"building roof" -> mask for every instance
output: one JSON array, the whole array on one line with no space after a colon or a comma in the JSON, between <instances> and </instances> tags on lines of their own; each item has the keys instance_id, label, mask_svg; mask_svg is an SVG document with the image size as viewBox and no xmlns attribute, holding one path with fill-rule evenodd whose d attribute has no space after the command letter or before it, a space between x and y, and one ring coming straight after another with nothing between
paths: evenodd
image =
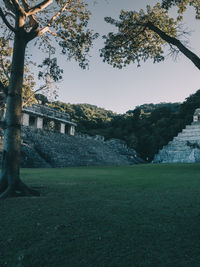
<instances>
[{"instance_id":1,"label":"building roof","mask_svg":"<svg viewBox=\"0 0 200 267\"><path fill-rule=\"evenodd\" d=\"M65 124L69 124L75 126L77 126L77 124L70 121L70 115L66 113L56 110L47 106L38 104L33 104L35 105L23 107L22 112L38 116L39 117L47 118L65 123Z\"/></svg>"}]
</instances>

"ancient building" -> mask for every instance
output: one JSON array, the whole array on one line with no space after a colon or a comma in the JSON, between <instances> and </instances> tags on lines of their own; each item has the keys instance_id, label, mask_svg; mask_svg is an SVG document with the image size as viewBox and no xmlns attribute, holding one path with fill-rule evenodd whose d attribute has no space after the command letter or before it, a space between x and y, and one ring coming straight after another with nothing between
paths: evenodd
<instances>
[{"instance_id":1,"label":"ancient building","mask_svg":"<svg viewBox=\"0 0 200 267\"><path fill-rule=\"evenodd\" d=\"M153 163L191 163L200 162L200 108L196 109L193 117L193 121L191 125L187 125L185 129L182 130L176 137L160 150L158 154L156 154L154 158Z\"/></svg>"},{"instance_id":2,"label":"ancient building","mask_svg":"<svg viewBox=\"0 0 200 267\"><path fill-rule=\"evenodd\" d=\"M41 129L48 130L56 132L59 132L64 134L75 135L75 127L77 126L75 123L71 122L69 114L64 113L44 105L39 104L35 104L35 105L24 107L22 111L22 126L28 126L37 129Z\"/></svg>"},{"instance_id":3,"label":"ancient building","mask_svg":"<svg viewBox=\"0 0 200 267\"><path fill-rule=\"evenodd\" d=\"M46 105L37 104L28 107L24 107L22 111L21 144L21 167L29 167L34 168L80 166L130 165L133 164L144 163L144 161L138 157L136 152L134 149L130 148L121 140L113 139L105 141L103 136L91 136L80 133L75 133L75 128L77 125L71 121L69 115L51 108ZM2 161L3 136L0 140L0 165ZM5 114L3 113L2 120Z\"/></svg>"}]
</instances>

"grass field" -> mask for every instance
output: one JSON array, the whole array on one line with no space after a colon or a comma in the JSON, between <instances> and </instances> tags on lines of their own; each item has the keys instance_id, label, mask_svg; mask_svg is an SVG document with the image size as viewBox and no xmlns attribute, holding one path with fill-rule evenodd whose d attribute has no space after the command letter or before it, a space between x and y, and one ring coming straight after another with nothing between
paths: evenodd
<instances>
[{"instance_id":1,"label":"grass field","mask_svg":"<svg viewBox=\"0 0 200 267\"><path fill-rule=\"evenodd\" d=\"M42 197L9 199L0 202L0 266L19 267L69 267L85 267L145 266L190 266L200 266L200 164L191 164L153 165L149 164L124 167L88 167L57 169L22 169L21 176L26 183L39 189Z\"/></svg>"}]
</instances>

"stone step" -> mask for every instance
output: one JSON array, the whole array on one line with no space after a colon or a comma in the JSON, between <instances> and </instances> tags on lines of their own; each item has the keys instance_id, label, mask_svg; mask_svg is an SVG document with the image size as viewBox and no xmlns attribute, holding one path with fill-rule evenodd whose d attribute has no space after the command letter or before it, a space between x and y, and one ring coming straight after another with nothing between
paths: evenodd
<instances>
[{"instance_id":1,"label":"stone step","mask_svg":"<svg viewBox=\"0 0 200 267\"><path fill-rule=\"evenodd\" d=\"M98 140L81 138L81 137L63 135L50 132L40 131L35 131L33 132L25 129L23 135L23 139L29 142L26 144L31 144L33 148L42 159L37 163L41 168L43 165L42 160L43 160L45 164L54 167L80 166L95 165L124 165L137 163L140 161L135 159L136 154L135 150L126 147L123 142L115 139L105 142L100 141Z\"/></svg>"},{"instance_id":2,"label":"stone step","mask_svg":"<svg viewBox=\"0 0 200 267\"><path fill-rule=\"evenodd\" d=\"M181 151L181 153L185 153L191 151L191 148L189 146L185 147L177 147L179 146L175 147L171 146L172 147L165 148L160 151L160 153L164 152L165 153L169 151L176 151L180 153Z\"/></svg>"},{"instance_id":3,"label":"stone step","mask_svg":"<svg viewBox=\"0 0 200 267\"><path fill-rule=\"evenodd\" d=\"M170 141L167 145L165 145L160 149L160 151L164 149L168 149L170 147L175 147L173 146L178 147L180 147L185 146L186 142L181 140L180 141L178 140L174 140Z\"/></svg>"},{"instance_id":4,"label":"stone step","mask_svg":"<svg viewBox=\"0 0 200 267\"><path fill-rule=\"evenodd\" d=\"M163 156L171 154L190 154L192 150L190 147L176 147L176 148L172 146L173 147L170 147L160 150L158 154L157 155L161 156L161 155Z\"/></svg>"},{"instance_id":5,"label":"stone step","mask_svg":"<svg viewBox=\"0 0 200 267\"><path fill-rule=\"evenodd\" d=\"M200 121L194 122L194 121L190 124L193 125L200 125Z\"/></svg>"},{"instance_id":6,"label":"stone step","mask_svg":"<svg viewBox=\"0 0 200 267\"><path fill-rule=\"evenodd\" d=\"M160 160L166 160L171 162L171 161L184 159L188 158L189 160L191 153L189 154L184 155L184 158L183 155L179 153L180 154L169 153L171 154L165 155L161 155L160 157L156 157Z\"/></svg>"},{"instance_id":7,"label":"stone step","mask_svg":"<svg viewBox=\"0 0 200 267\"><path fill-rule=\"evenodd\" d=\"M167 145L166 147L182 147L186 145L187 143L187 141L183 140L177 140L179 139L175 140Z\"/></svg>"},{"instance_id":8,"label":"stone step","mask_svg":"<svg viewBox=\"0 0 200 267\"><path fill-rule=\"evenodd\" d=\"M195 131L189 131L185 132L187 131L183 132L178 133L178 135L176 136L183 135L200 135L200 128L198 131L194 130Z\"/></svg>"},{"instance_id":9,"label":"stone step","mask_svg":"<svg viewBox=\"0 0 200 267\"><path fill-rule=\"evenodd\" d=\"M198 132L196 133L200 132L200 126L199 128L195 128L193 129L187 128L182 130L182 133L195 132L195 133Z\"/></svg>"},{"instance_id":10,"label":"stone step","mask_svg":"<svg viewBox=\"0 0 200 267\"><path fill-rule=\"evenodd\" d=\"M173 145L185 145L186 143L186 141L180 138L180 139L176 137L174 137L174 139L167 144L170 145L172 144Z\"/></svg>"},{"instance_id":11,"label":"stone step","mask_svg":"<svg viewBox=\"0 0 200 267\"><path fill-rule=\"evenodd\" d=\"M197 137L199 136L189 136L191 137L187 136L178 136L174 138L174 141L183 141L198 142L200 139L200 138Z\"/></svg>"},{"instance_id":12,"label":"stone step","mask_svg":"<svg viewBox=\"0 0 200 267\"><path fill-rule=\"evenodd\" d=\"M193 163L192 159L190 162L188 159L177 159L169 160L171 159L167 159L165 160L161 160L158 162L153 162L156 163L164 164L173 163Z\"/></svg>"},{"instance_id":13,"label":"stone step","mask_svg":"<svg viewBox=\"0 0 200 267\"><path fill-rule=\"evenodd\" d=\"M200 140L200 132L198 133L187 133L189 134L183 133L179 133L177 137L176 135L177 138L188 138L189 139L194 137L195 138L196 138Z\"/></svg>"},{"instance_id":14,"label":"stone step","mask_svg":"<svg viewBox=\"0 0 200 267\"><path fill-rule=\"evenodd\" d=\"M189 159L189 156L185 157L178 157L171 155L168 157L155 158L153 162L156 163L178 163L178 162L183 163L187 163L191 162L189 163L195 162L191 159L193 158Z\"/></svg>"},{"instance_id":15,"label":"stone step","mask_svg":"<svg viewBox=\"0 0 200 267\"><path fill-rule=\"evenodd\" d=\"M163 150L159 153L165 155L173 154L176 155L180 155L178 154L182 155L181 151L182 152L181 150L169 150L163 151ZM186 154L190 154L191 153L191 149L187 150L185 150L184 153Z\"/></svg>"},{"instance_id":16,"label":"stone step","mask_svg":"<svg viewBox=\"0 0 200 267\"><path fill-rule=\"evenodd\" d=\"M198 129L185 129L178 133L178 134L182 133L183 134L192 134L190 133L196 134L200 133L200 128L196 128Z\"/></svg>"},{"instance_id":17,"label":"stone step","mask_svg":"<svg viewBox=\"0 0 200 267\"><path fill-rule=\"evenodd\" d=\"M195 124L187 125L185 129L200 129L200 124L198 123L199 124Z\"/></svg>"}]
</instances>

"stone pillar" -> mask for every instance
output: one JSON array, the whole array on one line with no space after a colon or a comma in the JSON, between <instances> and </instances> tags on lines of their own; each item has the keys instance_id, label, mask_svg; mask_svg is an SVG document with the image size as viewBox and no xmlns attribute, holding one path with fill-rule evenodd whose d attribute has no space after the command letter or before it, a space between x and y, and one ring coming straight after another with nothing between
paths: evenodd
<instances>
[{"instance_id":1,"label":"stone pillar","mask_svg":"<svg viewBox=\"0 0 200 267\"><path fill-rule=\"evenodd\" d=\"M75 135L75 128L72 124L70 127L69 134L73 136Z\"/></svg>"},{"instance_id":2,"label":"stone pillar","mask_svg":"<svg viewBox=\"0 0 200 267\"><path fill-rule=\"evenodd\" d=\"M35 127L38 129L43 129L43 118L41 117L36 117L35 123Z\"/></svg>"},{"instance_id":3,"label":"stone pillar","mask_svg":"<svg viewBox=\"0 0 200 267\"><path fill-rule=\"evenodd\" d=\"M22 113L22 125L25 126L29 126L29 114L25 113Z\"/></svg>"},{"instance_id":4,"label":"stone pillar","mask_svg":"<svg viewBox=\"0 0 200 267\"><path fill-rule=\"evenodd\" d=\"M61 123L60 128L60 133L66 134L65 133L65 124L63 123Z\"/></svg>"}]
</instances>

